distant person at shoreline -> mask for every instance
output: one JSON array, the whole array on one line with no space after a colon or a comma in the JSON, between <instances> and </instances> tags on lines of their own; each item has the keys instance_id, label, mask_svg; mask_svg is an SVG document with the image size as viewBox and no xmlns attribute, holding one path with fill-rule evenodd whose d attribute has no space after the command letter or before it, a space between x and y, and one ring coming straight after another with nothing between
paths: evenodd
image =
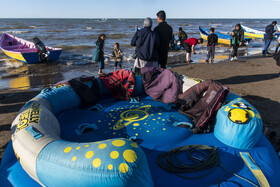
<instances>
[{"instance_id":1,"label":"distant person at shoreline","mask_svg":"<svg viewBox=\"0 0 280 187\"><path fill-rule=\"evenodd\" d=\"M136 32L140 30L139 26L137 25L136 24L135 29Z\"/></svg>"},{"instance_id":2,"label":"distant person at shoreline","mask_svg":"<svg viewBox=\"0 0 280 187\"><path fill-rule=\"evenodd\" d=\"M144 67L158 67L158 50L160 43L159 37L157 33L151 30L152 26L152 22L151 18L146 18L143 24L143 28L136 32L134 36L131 41L131 46L136 46L135 53L134 57L136 58L135 61L134 67L136 72L139 73L139 70Z\"/></svg>"},{"instance_id":3,"label":"distant person at shoreline","mask_svg":"<svg viewBox=\"0 0 280 187\"><path fill-rule=\"evenodd\" d=\"M121 70L122 68L123 53L122 50L121 51L120 47L119 43L115 43L114 45L114 49L112 53L112 56L111 57L115 59L114 71L118 70L117 69L117 67L118 65Z\"/></svg>"},{"instance_id":4,"label":"distant person at shoreline","mask_svg":"<svg viewBox=\"0 0 280 187\"><path fill-rule=\"evenodd\" d=\"M236 24L235 28L232 32L231 34L232 40L231 44L233 49L233 51L231 61L239 59L237 58L238 52L239 45L240 46L242 46L244 42L244 30L242 29L240 24Z\"/></svg>"},{"instance_id":5,"label":"distant person at shoreline","mask_svg":"<svg viewBox=\"0 0 280 187\"><path fill-rule=\"evenodd\" d=\"M169 45L172 40L173 34L173 30L171 26L167 24L166 19L166 13L162 10L157 13L157 20L159 24L154 29L154 31L158 34L160 41L160 45L158 49L158 53L159 57L158 59L158 63L161 68L166 68L167 62L168 57Z\"/></svg>"},{"instance_id":6,"label":"distant person at shoreline","mask_svg":"<svg viewBox=\"0 0 280 187\"><path fill-rule=\"evenodd\" d=\"M214 61L215 55L215 46L218 45L218 36L214 33L215 29L214 28L210 28L210 34L208 35L207 42L207 58L206 62L209 63L209 59L211 58L211 63L215 62Z\"/></svg>"},{"instance_id":7,"label":"distant person at shoreline","mask_svg":"<svg viewBox=\"0 0 280 187\"><path fill-rule=\"evenodd\" d=\"M104 69L104 44L106 37L106 35L104 34L100 34L96 42L96 47L95 49L92 57L92 61L100 63L99 64L99 69L98 73L100 77L101 76L105 74L101 71Z\"/></svg>"},{"instance_id":8,"label":"distant person at shoreline","mask_svg":"<svg viewBox=\"0 0 280 187\"><path fill-rule=\"evenodd\" d=\"M264 48L262 52L263 56L267 55L268 54L269 54L268 50L270 45L273 38L274 31L275 32L277 31L275 30L274 29L275 25L276 27L277 21L273 21L272 23L268 25L265 29L265 39L264 37L265 44Z\"/></svg>"},{"instance_id":9,"label":"distant person at shoreline","mask_svg":"<svg viewBox=\"0 0 280 187\"><path fill-rule=\"evenodd\" d=\"M196 54L194 47L198 44L202 44L203 43L203 39L202 38L198 39L194 38L190 38L184 41L184 46L187 53L186 54L186 62L189 63L194 62L191 59L191 54L193 51L193 54Z\"/></svg>"},{"instance_id":10,"label":"distant person at shoreline","mask_svg":"<svg viewBox=\"0 0 280 187\"><path fill-rule=\"evenodd\" d=\"M188 36L185 31L184 32L181 26L179 29L178 37L182 47L185 47L183 45L185 40L188 39Z\"/></svg>"}]
</instances>

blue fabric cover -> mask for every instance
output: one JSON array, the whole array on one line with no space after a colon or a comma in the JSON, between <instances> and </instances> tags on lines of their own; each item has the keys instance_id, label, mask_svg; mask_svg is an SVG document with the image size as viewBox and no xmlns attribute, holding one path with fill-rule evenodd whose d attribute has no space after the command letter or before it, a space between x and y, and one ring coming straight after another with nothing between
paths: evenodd
<instances>
[{"instance_id":1,"label":"blue fabric cover","mask_svg":"<svg viewBox=\"0 0 280 187\"><path fill-rule=\"evenodd\" d=\"M216 122L214 130L214 136L219 140L225 144L232 147L239 149L249 149L254 147L257 143L262 133L262 121L259 113L253 106L243 99L239 97L233 100L227 104L222 107L218 112L216 118ZM246 123L242 124L238 124L233 122L229 119L228 115L231 109L236 108L240 108L235 103L244 103L250 107L247 110L243 109L243 110L247 111L249 115L249 119Z\"/></svg>"},{"instance_id":2,"label":"blue fabric cover","mask_svg":"<svg viewBox=\"0 0 280 187\"><path fill-rule=\"evenodd\" d=\"M180 146L195 144L203 144L211 146L217 146L222 165L229 170L238 174L258 184L257 180L240 156L239 152L249 152L255 162L260 168L266 177L271 186L280 186L279 176L280 170L280 161L276 153L271 145L263 135L255 139L255 146L249 149L237 149L227 145L218 140L213 133L203 134L194 134L187 129L172 125L181 122L193 123L188 118L170 107L169 105L154 101L151 97L142 97L140 102L137 104L126 101L117 101L110 97L102 96L98 103L102 105L105 109L104 111L91 111L86 108L81 108L77 107L61 112L56 115L60 123L61 129L61 138L67 141L76 142L77 146L81 145L80 156L85 155L86 142L92 142L101 141L109 139L136 137L136 142L143 150L146 156L153 181L155 186L165 187L176 186L216 186L220 181L227 180L231 180L237 182L243 186L248 186L248 183L227 172L220 167L216 167L210 174L200 179L194 180L181 178L171 173L162 170L156 163L157 158L161 153ZM37 165L39 179L46 181L52 186L57 178L55 176L48 178L40 175L46 172L51 172L55 175L61 176L66 175L68 179L66 186L72 182L71 178L80 173L78 166L82 168L88 166L87 160L81 159L86 164L73 165L71 159L79 153L74 148L68 153L67 160L61 151L66 145L62 148L56 146L55 142L48 145L41 153L38 160L42 165ZM22 169L15 157L11 145L9 145L2 160L0 171L0 186L10 186L14 185L27 186L38 186ZM75 129L82 123L97 124L98 130L91 131L79 136L75 133ZM56 170L54 163L60 163L66 166L77 167L70 171L68 167L63 170ZM93 149L97 151L90 160L90 162L99 155L99 149L90 144L89 149ZM103 158L105 166L112 160L106 153ZM193 177L201 174L201 172L184 174ZM87 176L95 178L93 173L88 173L83 180L88 181ZM146 175L137 171L135 177L142 177ZM106 183L109 185L114 183L116 179L112 178ZM139 170L146 171L147 167L144 163ZM130 180L122 186L133 186ZM236 95L230 94L228 98L235 99ZM57 160L53 157L57 154L62 160ZM42 163L42 159L51 161L51 163ZM230 185L232 183L223 183L222 186ZM145 186L149 185L151 181L147 180L147 185L141 185ZM236 135L235 140L239 139L240 135ZM103 151L107 148L113 148L108 145ZM50 154L52 150L55 154ZM119 160L115 162L119 165ZM257 120L252 118L250 121ZM104 176L108 175L105 171ZM184 160L185 156L181 158Z\"/></svg>"},{"instance_id":3,"label":"blue fabric cover","mask_svg":"<svg viewBox=\"0 0 280 187\"><path fill-rule=\"evenodd\" d=\"M45 99L48 100L52 108L52 113L55 114L64 110L79 106L81 103L81 101L79 97L71 87L70 85L65 84L61 84L59 85L51 88L47 88L41 91L41 93L36 97L40 97Z\"/></svg>"}]
</instances>

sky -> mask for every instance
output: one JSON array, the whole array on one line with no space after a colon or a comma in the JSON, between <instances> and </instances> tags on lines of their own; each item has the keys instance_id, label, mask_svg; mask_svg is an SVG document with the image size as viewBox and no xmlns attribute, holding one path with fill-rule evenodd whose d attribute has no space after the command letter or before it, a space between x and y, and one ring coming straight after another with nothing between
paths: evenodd
<instances>
[{"instance_id":1,"label":"sky","mask_svg":"<svg viewBox=\"0 0 280 187\"><path fill-rule=\"evenodd\" d=\"M156 13L160 10L165 10L168 18L280 18L280 0L0 0L1 9L0 14L0 18L140 18L149 17L156 18Z\"/></svg>"}]
</instances>

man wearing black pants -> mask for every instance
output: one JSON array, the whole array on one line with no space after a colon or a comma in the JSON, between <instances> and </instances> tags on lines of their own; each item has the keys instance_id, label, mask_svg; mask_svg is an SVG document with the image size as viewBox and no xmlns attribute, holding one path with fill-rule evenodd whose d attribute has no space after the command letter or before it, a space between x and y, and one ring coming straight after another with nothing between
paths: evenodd
<instances>
[{"instance_id":1,"label":"man wearing black pants","mask_svg":"<svg viewBox=\"0 0 280 187\"><path fill-rule=\"evenodd\" d=\"M172 39L173 34L173 30L171 26L167 24L166 19L166 13L163 11L159 11L157 14L158 26L153 30L159 35L160 41L160 46L158 50L159 59L158 62L160 67L162 68L166 68L167 60L168 56L169 44Z\"/></svg>"}]
</instances>

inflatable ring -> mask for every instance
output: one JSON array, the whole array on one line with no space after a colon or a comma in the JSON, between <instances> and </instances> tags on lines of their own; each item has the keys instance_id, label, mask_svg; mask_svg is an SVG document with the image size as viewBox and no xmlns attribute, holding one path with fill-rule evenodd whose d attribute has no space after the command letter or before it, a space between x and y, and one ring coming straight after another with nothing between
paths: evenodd
<instances>
[{"instance_id":1,"label":"inflatable ring","mask_svg":"<svg viewBox=\"0 0 280 187\"><path fill-rule=\"evenodd\" d=\"M39 95L24 106L12 124L12 139L14 151L24 170L35 180L41 185L50 186L83 186L87 185L100 186L123 186L137 184L136 186L153 186L149 169L145 155L140 147L134 142L130 140L122 138L109 139L97 142L86 142L84 143L72 142L61 139L59 123L54 114L56 114L68 108L78 106L80 102L78 97L69 85L65 84L60 84L59 86L43 90ZM58 102L62 100L66 103ZM60 103L60 107L56 104Z\"/></svg>"},{"instance_id":2,"label":"inflatable ring","mask_svg":"<svg viewBox=\"0 0 280 187\"><path fill-rule=\"evenodd\" d=\"M82 107L80 98L67 83L62 83L50 88L45 89L37 96L26 104L20 111L12 125L12 136L3 156L0 167L0 186L19 186L28 187L51 186L114 186L131 187L170 186L214 186L225 180L236 181L246 187L249 183L216 167L202 180L184 179L164 170L157 165L158 156L162 153L184 145L201 144L217 148L221 163L226 168L247 179L260 186L268 183L272 186L280 186L278 178L280 171L280 161L272 146L262 133L262 121L259 113L255 108L239 96L230 92L226 99L226 104L217 111L214 133L193 134L188 128L195 124L171 105L156 101L144 93L141 76L136 76L136 86L133 93L141 100L119 101L111 97L112 93L99 81L100 96L95 106ZM242 124L235 123L228 118L229 112L233 109L245 109L249 116L248 120ZM92 88L93 82L87 81L86 85ZM247 104L247 108L240 108L238 104ZM190 177L196 176L196 173L183 174ZM197 156L199 160L204 159Z\"/></svg>"}]
</instances>

